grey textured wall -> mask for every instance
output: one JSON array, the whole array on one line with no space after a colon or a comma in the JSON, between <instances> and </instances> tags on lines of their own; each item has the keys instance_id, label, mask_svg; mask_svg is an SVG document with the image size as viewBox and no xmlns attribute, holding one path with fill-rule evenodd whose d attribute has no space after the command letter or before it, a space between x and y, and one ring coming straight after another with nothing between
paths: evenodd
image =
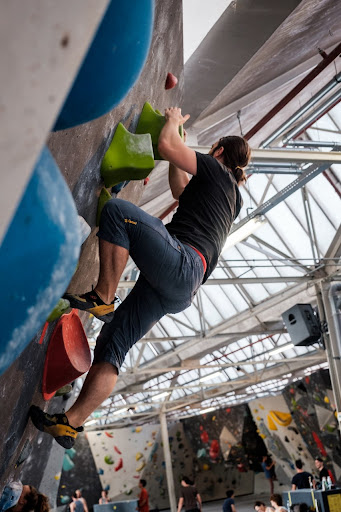
<instances>
[{"instance_id":1,"label":"grey textured wall","mask_svg":"<svg viewBox=\"0 0 341 512\"><path fill-rule=\"evenodd\" d=\"M96 281L98 270L97 245L95 222L98 195L102 185L99 171L101 160L110 142L117 123L121 121L128 128L133 131L145 100L151 102L154 107L162 110L166 107L181 104L183 83L182 38L182 0L171 0L167 2L155 0L155 21L152 44L146 64L138 81L124 100L110 113L92 122L67 130L51 134L48 143L60 169L73 193L79 214L83 216L94 230L83 246L78 269L72 281L72 288L80 292L85 291ZM41 380L46 350L55 324L51 324L45 336L43 345L39 345L40 331L18 359L0 378L0 403L1 413L0 436L0 489L8 479L22 477L24 482L49 489L48 478L44 473L53 471L49 464L51 450L59 450L54 441L48 436L39 434L28 419L28 412L31 404L44 405L41 393ZM143 193L143 182L133 182L122 192L122 197L138 204ZM32 451L28 460L15 470L15 463L27 439L32 444ZM179 77L179 85L174 89L166 91L164 85L168 71ZM53 399L48 408L52 411L58 411L66 404L60 399ZM58 484L51 473L50 480L56 482L50 492L55 496L55 489ZM56 452L57 459L60 454Z\"/></svg>"}]
</instances>

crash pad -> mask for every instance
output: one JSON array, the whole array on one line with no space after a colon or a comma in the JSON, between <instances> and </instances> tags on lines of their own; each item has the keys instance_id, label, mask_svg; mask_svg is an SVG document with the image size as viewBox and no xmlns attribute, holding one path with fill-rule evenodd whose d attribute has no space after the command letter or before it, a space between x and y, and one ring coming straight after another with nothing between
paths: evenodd
<instances>
[{"instance_id":1,"label":"crash pad","mask_svg":"<svg viewBox=\"0 0 341 512\"><path fill-rule=\"evenodd\" d=\"M69 284L77 264L80 248L79 222L75 205L70 191L48 149L44 148L39 158L23 196L3 241L0 251L0 265L1 269L0 284L3 296L1 311L2 318L7 320L2 323L0 342L0 375L15 360L41 327Z\"/></svg>"},{"instance_id":2,"label":"crash pad","mask_svg":"<svg viewBox=\"0 0 341 512\"><path fill-rule=\"evenodd\" d=\"M103 158L101 166L101 174L104 180L105 187L111 187L118 183L127 180L138 180L146 178L154 167L154 158L151 137L149 133L136 135L131 133L124 127L122 123L119 123L109 147Z\"/></svg>"},{"instance_id":3,"label":"crash pad","mask_svg":"<svg viewBox=\"0 0 341 512\"><path fill-rule=\"evenodd\" d=\"M111 0L100 25L63 106L56 123L54 129L59 130L85 123L101 116L112 110L127 94L138 78L142 70L150 47L153 25L154 0Z\"/></svg>"}]
</instances>

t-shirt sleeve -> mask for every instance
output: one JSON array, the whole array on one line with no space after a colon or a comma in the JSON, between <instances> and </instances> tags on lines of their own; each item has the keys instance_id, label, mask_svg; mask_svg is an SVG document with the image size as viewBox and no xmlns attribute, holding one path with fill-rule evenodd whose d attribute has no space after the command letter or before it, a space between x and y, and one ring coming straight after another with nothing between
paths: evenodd
<instances>
[{"instance_id":1,"label":"t-shirt sleeve","mask_svg":"<svg viewBox=\"0 0 341 512\"><path fill-rule=\"evenodd\" d=\"M204 181L209 181L213 179L217 179L217 173L223 173L225 172L217 161L213 157L209 155L196 152L197 162L197 172L196 176L199 180Z\"/></svg>"}]
</instances>

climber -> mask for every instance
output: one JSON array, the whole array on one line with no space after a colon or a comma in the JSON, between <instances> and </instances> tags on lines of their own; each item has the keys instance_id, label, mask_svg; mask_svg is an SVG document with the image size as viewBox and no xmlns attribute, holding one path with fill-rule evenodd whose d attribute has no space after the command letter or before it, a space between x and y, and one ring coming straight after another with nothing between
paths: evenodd
<instances>
[{"instance_id":1,"label":"climber","mask_svg":"<svg viewBox=\"0 0 341 512\"><path fill-rule=\"evenodd\" d=\"M159 138L158 149L163 158L169 161L169 184L174 198L179 200L179 206L170 223L166 226L157 218L151 216L130 202L115 198L107 202L102 212L98 235L99 239L100 271L98 282L93 290L82 295L65 294L72 307L91 312L106 322L97 339L93 363L77 400L66 413L50 415L33 405L30 412L33 423L40 430L51 434L59 444L67 448L72 446L86 419L111 393L116 383L119 370L129 349L151 329L155 323L168 313L177 313L189 307L200 285L207 280L215 267L233 222L239 213L243 201L238 187L246 181L245 169L250 159L250 149L246 140L238 136L223 137L211 146L208 156L188 148L179 135L179 127L187 121L189 115L183 116L179 107L166 108L165 115L166 121ZM137 282L122 304L114 311L116 304L115 291L130 255L141 272Z\"/></svg>"}]
</instances>

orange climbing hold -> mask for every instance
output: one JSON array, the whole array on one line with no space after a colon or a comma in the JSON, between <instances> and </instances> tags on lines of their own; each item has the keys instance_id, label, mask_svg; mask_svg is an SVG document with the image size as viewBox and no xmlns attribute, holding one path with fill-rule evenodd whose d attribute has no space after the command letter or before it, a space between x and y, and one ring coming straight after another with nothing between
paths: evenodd
<instances>
[{"instance_id":1,"label":"orange climbing hold","mask_svg":"<svg viewBox=\"0 0 341 512\"><path fill-rule=\"evenodd\" d=\"M91 355L90 350L82 324L75 310L68 314L64 314L57 323L50 340L46 355L43 375L42 388L43 396L45 400L49 400L54 396L56 391L65 385L71 382L89 370L91 363Z\"/></svg>"}]
</instances>

